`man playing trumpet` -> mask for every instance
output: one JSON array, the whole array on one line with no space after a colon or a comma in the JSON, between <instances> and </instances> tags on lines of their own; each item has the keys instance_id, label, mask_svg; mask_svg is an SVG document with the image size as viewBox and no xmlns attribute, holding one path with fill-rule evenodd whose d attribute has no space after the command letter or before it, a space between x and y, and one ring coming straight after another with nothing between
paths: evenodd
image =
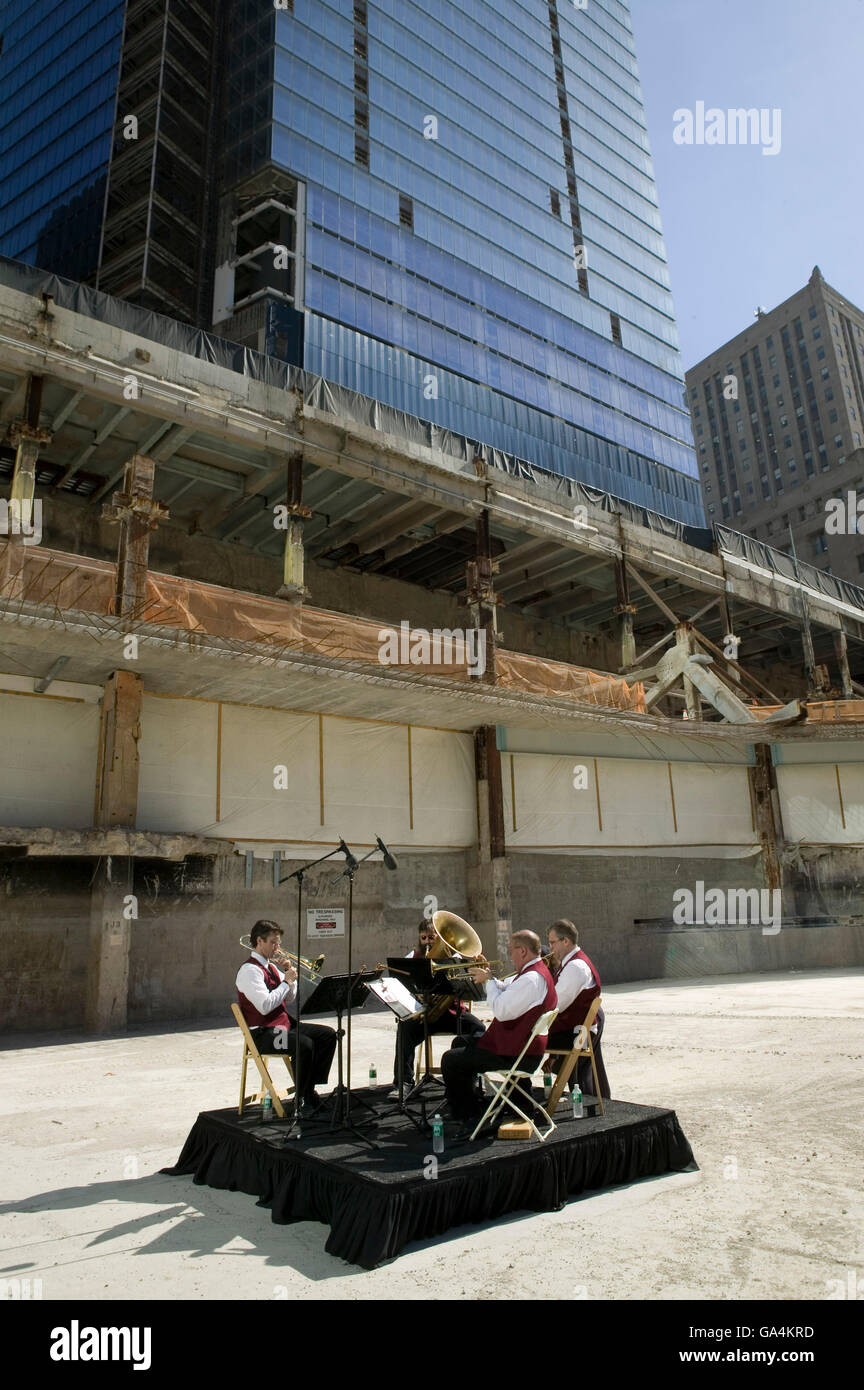
<instances>
[{"instance_id":1,"label":"man playing trumpet","mask_svg":"<svg viewBox=\"0 0 864 1390\"><path fill-rule=\"evenodd\" d=\"M297 1034L285 1006L297 998L297 971L290 965L284 974L273 962L279 953L282 930L274 921L258 920L250 931L251 954L237 972L236 983L238 1003L260 1054L287 1054L292 1060L298 1085L298 1098L303 1111L314 1111L321 1103L315 1092L315 1085L327 1083L337 1043L337 1033L330 1026L303 1022L299 1032L299 1057L297 1046Z\"/></svg>"},{"instance_id":2,"label":"man playing trumpet","mask_svg":"<svg viewBox=\"0 0 864 1390\"><path fill-rule=\"evenodd\" d=\"M537 1019L545 1012L556 1007L557 997L552 977L540 954L540 940L532 931L518 931L510 937L509 952L515 973L503 981L495 980L487 968L473 968L468 972L475 983L487 983L487 1002L492 1006L493 1022L481 1036L466 1043L459 1039L442 1058L442 1072L448 1100L453 1117L471 1126L482 1112L473 1087L477 1076L486 1071L508 1070L521 1052ZM526 1071L539 1065L547 1045L546 1036L538 1035L525 1059ZM530 1078L526 1076L515 1088L531 1095Z\"/></svg>"}]
</instances>

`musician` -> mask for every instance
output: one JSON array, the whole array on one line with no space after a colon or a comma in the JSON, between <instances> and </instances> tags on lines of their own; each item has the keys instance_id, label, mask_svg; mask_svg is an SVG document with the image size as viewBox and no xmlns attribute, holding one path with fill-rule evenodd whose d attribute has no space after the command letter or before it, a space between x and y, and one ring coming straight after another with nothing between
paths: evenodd
<instances>
[{"instance_id":1,"label":"musician","mask_svg":"<svg viewBox=\"0 0 864 1390\"><path fill-rule=\"evenodd\" d=\"M493 1021L480 1038L457 1041L442 1059L442 1073L452 1116L467 1126L475 1123L482 1111L474 1089L475 1078L481 1073L492 1070L508 1070L521 1052L537 1019L546 1011L556 1007L557 996L552 976L540 956L540 939L532 931L518 931L510 937L509 953L515 974L502 981L494 980L489 969L477 968L468 972L475 982L487 984L487 1001L492 1007ZM538 1065L547 1047L547 1037L538 1035L526 1056L527 1067ZM528 1097L531 1093L530 1077L516 1085Z\"/></svg>"},{"instance_id":2,"label":"musician","mask_svg":"<svg viewBox=\"0 0 864 1390\"><path fill-rule=\"evenodd\" d=\"M599 973L586 953L578 947L578 931L570 920L560 919L548 928L548 943L553 958L552 971L558 995L558 1012L548 1044L549 1048L572 1049L576 1029L585 1019L592 1003L601 994L601 981ZM601 1095L606 1100L611 1094L600 1047L605 1018L602 1006L591 1029L591 1038ZM582 1093L593 1094L594 1080L589 1057L582 1057L577 1063L577 1080ZM549 1059L551 1071L558 1072L565 1059L557 1057Z\"/></svg>"},{"instance_id":3,"label":"musician","mask_svg":"<svg viewBox=\"0 0 864 1390\"><path fill-rule=\"evenodd\" d=\"M284 1006L297 998L297 971L291 966L284 975L272 961L279 950L282 930L274 921L258 920L250 931L251 954L238 971L236 982L238 1003L260 1053L288 1054L294 1064L301 1107L306 1112L314 1111L322 1102L313 1088L327 1081L337 1042L336 1031L328 1026L303 1022L299 1030L299 1060L297 1056L297 1031Z\"/></svg>"},{"instance_id":4,"label":"musician","mask_svg":"<svg viewBox=\"0 0 864 1390\"><path fill-rule=\"evenodd\" d=\"M402 1022L397 1034L397 1045L394 1058L393 1095L399 1092L402 1077L409 1086L413 1081L413 1066L416 1049L423 1041L425 1036L424 1019L420 1017ZM466 1036L480 1035L484 1030L484 1025L470 1013L460 1001L453 997L447 1008L438 1018L429 1021L428 1033L460 1033ZM439 934L431 923L424 919L418 926L418 945L406 954L408 959L426 958ZM430 1000L440 997L432 995ZM462 958L455 955L454 960Z\"/></svg>"}]
</instances>

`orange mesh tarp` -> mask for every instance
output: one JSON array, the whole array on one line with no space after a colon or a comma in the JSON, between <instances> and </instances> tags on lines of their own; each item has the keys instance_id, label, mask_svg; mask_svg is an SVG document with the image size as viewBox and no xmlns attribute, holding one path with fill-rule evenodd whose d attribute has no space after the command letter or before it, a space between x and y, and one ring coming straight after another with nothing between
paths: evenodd
<instances>
[{"instance_id":1,"label":"orange mesh tarp","mask_svg":"<svg viewBox=\"0 0 864 1390\"><path fill-rule=\"evenodd\" d=\"M265 647L271 655L303 653L443 676L468 683L470 663L477 666L479 653L458 633L439 635L438 642L406 623L394 625L289 603L185 578L150 572L147 577L146 602L137 618L126 625L131 632L147 622ZM497 650L497 685L539 696L557 696L614 709L645 713L644 688L613 676L534 656ZM25 551L24 601L112 616L116 569L112 563L30 547Z\"/></svg>"}]
</instances>

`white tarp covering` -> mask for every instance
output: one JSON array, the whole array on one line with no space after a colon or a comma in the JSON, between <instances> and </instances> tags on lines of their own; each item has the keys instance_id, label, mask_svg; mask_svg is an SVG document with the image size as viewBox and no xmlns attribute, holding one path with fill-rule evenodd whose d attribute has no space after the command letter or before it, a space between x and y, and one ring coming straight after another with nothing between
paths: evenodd
<instances>
[{"instance_id":1,"label":"white tarp covering","mask_svg":"<svg viewBox=\"0 0 864 1390\"><path fill-rule=\"evenodd\" d=\"M0 824L13 827L48 827L60 829L78 829L93 825L99 720L99 706L96 702L34 695L1 693L0 698Z\"/></svg>"},{"instance_id":2,"label":"white tarp covering","mask_svg":"<svg viewBox=\"0 0 864 1390\"><path fill-rule=\"evenodd\" d=\"M165 698L145 695L143 699L139 753L139 779L138 828L169 833L211 833L216 815L217 775L217 732L218 706L214 703L195 700Z\"/></svg>"},{"instance_id":3,"label":"white tarp covering","mask_svg":"<svg viewBox=\"0 0 864 1390\"><path fill-rule=\"evenodd\" d=\"M507 845L515 849L622 849L644 847L751 847L755 842L746 767L707 765L535 754L504 754L502 762ZM512 810L515 789L515 830Z\"/></svg>"},{"instance_id":4,"label":"white tarp covering","mask_svg":"<svg viewBox=\"0 0 864 1390\"><path fill-rule=\"evenodd\" d=\"M260 853L310 844L332 844L341 836L359 847L371 845L376 834L389 843L420 848L461 848L476 841L476 805L472 738L465 733L408 726L226 704L202 701L145 697L142 718L139 828L196 833L231 839Z\"/></svg>"},{"instance_id":5,"label":"white tarp covering","mask_svg":"<svg viewBox=\"0 0 864 1390\"><path fill-rule=\"evenodd\" d=\"M864 842L864 765L846 763L838 765L780 765L776 770L784 832L787 840L820 844L859 844Z\"/></svg>"}]
</instances>

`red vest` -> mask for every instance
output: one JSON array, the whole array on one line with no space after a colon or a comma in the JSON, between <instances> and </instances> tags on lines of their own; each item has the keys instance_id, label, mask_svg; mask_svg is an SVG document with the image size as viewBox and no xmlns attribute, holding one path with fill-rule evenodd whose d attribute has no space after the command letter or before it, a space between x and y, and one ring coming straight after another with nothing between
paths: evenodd
<instances>
[{"instance_id":1,"label":"red vest","mask_svg":"<svg viewBox=\"0 0 864 1390\"><path fill-rule=\"evenodd\" d=\"M592 1003L601 993L601 981L598 971L584 951L579 948L571 960L582 959L591 971L595 981L589 988L582 990L568 1007L559 1014L554 1023L553 1028L556 1033L576 1028L584 1021ZM561 974L561 968L557 968L554 978L557 982Z\"/></svg>"},{"instance_id":2,"label":"red vest","mask_svg":"<svg viewBox=\"0 0 864 1390\"><path fill-rule=\"evenodd\" d=\"M291 1021L283 1003L278 1005L266 1015L262 1015L250 1000L237 989L238 1003L247 1025L251 1028L265 1026L269 1027L290 1029ZM269 990L275 990L281 982L275 969L271 965L265 966L251 956L245 963L254 965L262 971Z\"/></svg>"},{"instance_id":3,"label":"red vest","mask_svg":"<svg viewBox=\"0 0 864 1390\"><path fill-rule=\"evenodd\" d=\"M524 967L515 978L519 978L522 974L534 971L540 974L545 984L545 994L541 1003L529 1009L518 1018L508 1021L493 1020L478 1042L478 1046L498 1055L516 1058L521 1052L529 1037L534 1024L543 1013L555 1007L558 998L552 977L542 960L538 958ZM532 1056L542 1055L546 1051L547 1035L538 1035L532 1043L527 1055Z\"/></svg>"}]
</instances>

